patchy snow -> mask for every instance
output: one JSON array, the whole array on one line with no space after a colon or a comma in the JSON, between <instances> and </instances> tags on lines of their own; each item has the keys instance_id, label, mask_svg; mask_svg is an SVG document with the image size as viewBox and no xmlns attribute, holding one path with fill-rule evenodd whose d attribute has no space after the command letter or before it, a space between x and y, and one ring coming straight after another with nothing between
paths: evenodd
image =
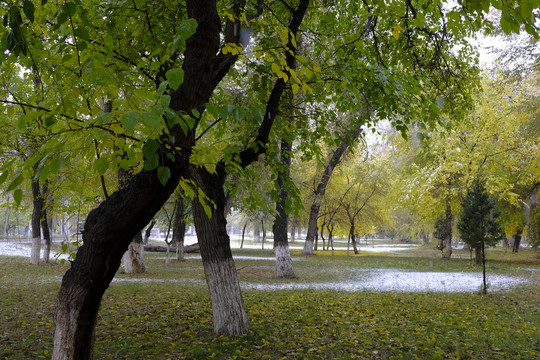
<instances>
[{"instance_id":1,"label":"patchy snow","mask_svg":"<svg viewBox=\"0 0 540 360\"><path fill-rule=\"evenodd\" d=\"M31 243L26 241L27 242L6 242L2 241L0 244L0 255L9 256L14 256L25 257L30 258L31 250ZM68 259L68 254L59 254L58 259ZM57 254L51 250L51 259L57 259ZM41 258L43 258L44 247L42 243L41 254Z\"/></svg>"},{"instance_id":2,"label":"patchy snow","mask_svg":"<svg viewBox=\"0 0 540 360\"><path fill-rule=\"evenodd\" d=\"M268 290L310 289L352 291L389 291L412 292L474 292L479 290L482 284L482 273L440 272L423 272L394 269L353 269L350 274L349 280L340 282L314 283L289 282L281 284L270 284L242 282L241 286L245 289ZM492 274L488 274L488 283L491 290L504 290L528 282L528 278L522 277ZM0 255L30 257L31 243L0 242ZM166 279L144 278L131 278L117 277L112 281L117 282L144 283L170 283L177 282L199 284L204 284L204 280L190 279ZM399 246L377 245L359 248L364 251L368 248L376 252L408 250L414 247L401 244ZM252 260L275 261L275 257L234 256L235 259ZM200 259L200 255L190 255L186 257L193 259ZM528 268L522 270L540 271L540 269ZM52 281L60 281L60 277L55 277ZM293 260L305 260L305 258L293 258Z\"/></svg>"},{"instance_id":3,"label":"patchy snow","mask_svg":"<svg viewBox=\"0 0 540 360\"><path fill-rule=\"evenodd\" d=\"M354 291L389 291L412 292L471 292L478 291L482 284L482 273L466 273L452 272L448 273L438 272L422 272L392 269L360 269L355 272L352 279L344 282L326 283L297 283L291 282L277 285L265 284L243 283L243 288L263 290L308 289ZM488 276L488 284L491 290L503 290L527 282L526 278L493 274Z\"/></svg>"}]
</instances>

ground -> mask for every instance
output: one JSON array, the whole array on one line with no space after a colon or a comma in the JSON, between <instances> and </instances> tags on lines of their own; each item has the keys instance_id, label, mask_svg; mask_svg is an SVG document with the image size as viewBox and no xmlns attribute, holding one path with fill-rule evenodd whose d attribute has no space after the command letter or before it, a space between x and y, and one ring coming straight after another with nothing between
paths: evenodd
<instances>
[{"instance_id":1,"label":"ground","mask_svg":"<svg viewBox=\"0 0 540 360\"><path fill-rule=\"evenodd\" d=\"M332 256L326 251L305 258L293 245L293 266L298 279L275 279L271 243L267 243L263 252L258 244L249 243L249 249L233 249L251 325L250 334L237 338L217 337L212 334L211 309L200 258L193 254L183 263L173 262L166 268L164 253L146 253L149 273L140 275L118 274L104 298L96 331L96 359L283 359L443 359L539 359L540 353L540 257L529 248L515 255L502 249L491 249L488 253L488 271L490 287L486 296L479 295L481 281L480 268L471 264L469 253L457 249L455 259L444 261L433 247L386 246L370 241L362 246L385 251L376 252L363 250L360 255L347 255L343 246ZM27 258L0 256L0 359L27 359L50 358L53 332L52 315L61 277L68 267L68 262L30 266Z\"/></svg>"}]
</instances>

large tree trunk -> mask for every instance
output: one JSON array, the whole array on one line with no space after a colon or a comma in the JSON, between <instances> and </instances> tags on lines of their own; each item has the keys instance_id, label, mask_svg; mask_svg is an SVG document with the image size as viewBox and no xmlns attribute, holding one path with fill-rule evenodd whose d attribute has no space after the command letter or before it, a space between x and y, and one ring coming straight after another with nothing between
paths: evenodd
<instances>
[{"instance_id":1,"label":"large tree trunk","mask_svg":"<svg viewBox=\"0 0 540 360\"><path fill-rule=\"evenodd\" d=\"M33 200L33 209L31 223L32 244L30 260L30 264L37 265L39 264L40 255L41 247L41 219L43 215L44 201L40 189L39 180L33 178L31 184Z\"/></svg>"},{"instance_id":2,"label":"large tree trunk","mask_svg":"<svg viewBox=\"0 0 540 360\"><path fill-rule=\"evenodd\" d=\"M310 209L310 215L308 223L308 229L303 254L306 255L313 255L313 248L315 236L317 232L317 221L320 208L329 180L335 168L341 161L343 155L350 145L349 140L354 141L359 137L362 132L362 129L359 123L353 131L352 129L333 153L324 169L324 172L320 181L314 193L314 198L313 203Z\"/></svg>"},{"instance_id":3,"label":"large tree trunk","mask_svg":"<svg viewBox=\"0 0 540 360\"><path fill-rule=\"evenodd\" d=\"M445 233L446 235L444 241L444 251L443 258L450 259L452 254L452 232L453 218L450 201L448 197L446 201L445 220L445 226L446 230Z\"/></svg>"},{"instance_id":4,"label":"large tree trunk","mask_svg":"<svg viewBox=\"0 0 540 360\"><path fill-rule=\"evenodd\" d=\"M235 266L230 247L230 240L226 230L226 219L224 215L225 198L224 189L224 175L212 174L201 168L190 168L190 175L197 185L214 204L207 203L203 198L193 202L193 213L206 279L210 294L214 324L214 333L234 336L246 333L249 329L249 325ZM205 205L207 211L211 211L210 218L205 211ZM205 202L204 206L201 202Z\"/></svg>"},{"instance_id":5,"label":"large tree trunk","mask_svg":"<svg viewBox=\"0 0 540 360\"><path fill-rule=\"evenodd\" d=\"M83 235L83 244L79 249L75 260L71 263L71 267L64 276L58 296L54 318L55 327L53 360L84 360L92 358L95 326L98 311L103 294L109 285L120 265L121 259L135 235L149 222L173 192L178 182L183 163L178 162L170 164L171 176L165 187L159 182L156 171L140 173L132 178L129 185L113 194L97 208L90 212L85 223Z\"/></svg>"},{"instance_id":6,"label":"large tree trunk","mask_svg":"<svg viewBox=\"0 0 540 360\"><path fill-rule=\"evenodd\" d=\"M279 173L278 178L278 185L280 189L279 199L276 203L276 210L277 214L273 224L274 244L274 248L276 259L276 276L279 278L291 278L295 277L292 265L292 259L290 253L288 242L288 221L289 217L286 211L286 205L289 195L285 188L284 183L289 176L290 172L291 159L290 152L292 148L290 142L283 136L281 143L281 164L284 170Z\"/></svg>"},{"instance_id":7,"label":"large tree trunk","mask_svg":"<svg viewBox=\"0 0 540 360\"><path fill-rule=\"evenodd\" d=\"M523 229L520 227L519 226L516 230L516 232L513 237L513 241L512 250L513 253L517 253L519 251L520 243L521 242Z\"/></svg>"}]
</instances>

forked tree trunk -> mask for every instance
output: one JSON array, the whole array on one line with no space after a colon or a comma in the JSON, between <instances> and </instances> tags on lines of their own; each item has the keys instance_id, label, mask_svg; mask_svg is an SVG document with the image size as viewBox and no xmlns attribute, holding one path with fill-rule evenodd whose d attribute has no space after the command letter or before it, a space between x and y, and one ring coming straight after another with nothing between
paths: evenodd
<instances>
[{"instance_id":1,"label":"forked tree trunk","mask_svg":"<svg viewBox=\"0 0 540 360\"><path fill-rule=\"evenodd\" d=\"M209 203L203 199L193 202L193 215L207 283L209 289L214 323L214 333L235 336L247 333L249 325L235 266L230 247L230 239L226 230L226 219L224 215L225 198L224 189L224 175L211 174L202 168L190 168L190 175L197 185L213 203ZM211 217L208 216L201 202L205 202L207 211L211 211Z\"/></svg>"}]
</instances>

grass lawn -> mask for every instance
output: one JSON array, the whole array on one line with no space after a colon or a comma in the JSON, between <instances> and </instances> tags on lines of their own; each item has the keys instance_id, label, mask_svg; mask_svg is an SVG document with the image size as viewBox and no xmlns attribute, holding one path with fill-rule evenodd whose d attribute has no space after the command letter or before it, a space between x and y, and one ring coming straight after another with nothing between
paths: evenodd
<instances>
[{"instance_id":1,"label":"grass lawn","mask_svg":"<svg viewBox=\"0 0 540 360\"><path fill-rule=\"evenodd\" d=\"M494 248L488 252L488 273L523 277L528 281L507 290L489 290L488 295L482 296L475 292L432 292L360 291L356 292L308 289L278 290L253 290L246 288L243 292L251 327L250 334L235 338L213 336L211 309L200 258L190 258L181 263L174 261L166 268L163 253L146 253L148 274L133 276L119 272L104 297L96 329L95 359L416 359L540 359L540 258L532 250L523 249L518 255ZM53 331L52 316L60 280L69 265L58 263L31 266L24 257L0 257L0 359L46 359L51 357ZM316 256L303 257L300 250L293 250L293 266L298 278L290 280L274 279L274 263L270 260L257 260L250 257L273 257L272 250L242 249L234 252L241 282L262 284L311 283L350 281L350 272L360 269L401 269L425 272L479 272L479 267L471 265L468 252L455 251L456 259L445 261L440 259L440 253L427 248L419 247L396 254L365 252L348 258L342 249L331 256L329 252L318 252Z\"/></svg>"}]
</instances>

